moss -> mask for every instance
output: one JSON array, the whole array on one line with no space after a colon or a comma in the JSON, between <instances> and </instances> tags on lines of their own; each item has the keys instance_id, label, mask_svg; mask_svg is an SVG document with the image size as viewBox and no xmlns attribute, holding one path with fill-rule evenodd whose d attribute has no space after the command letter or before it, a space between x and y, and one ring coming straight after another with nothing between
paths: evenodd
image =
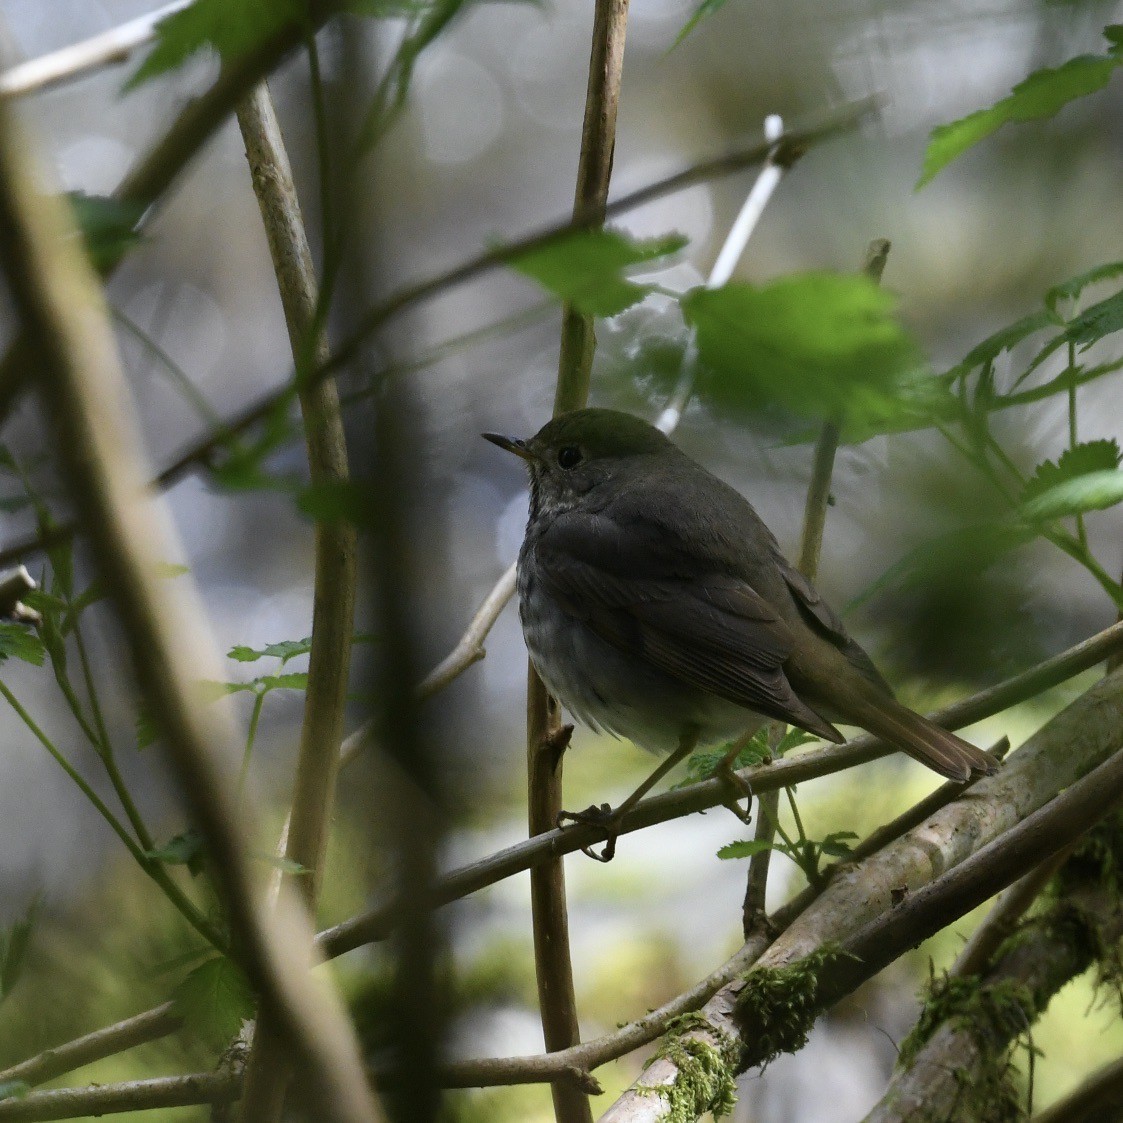
<instances>
[{"instance_id":1,"label":"moss","mask_svg":"<svg viewBox=\"0 0 1123 1123\"><path fill-rule=\"evenodd\" d=\"M820 976L827 966L841 958L853 958L835 945L828 944L802 959L784 968L755 968L744 976L745 985L738 998L735 1013L739 1023L746 1027L745 1039L753 1043L751 1063L765 1066L779 1054L797 1051L805 1045L810 1031L820 1011L819 996Z\"/></svg>"},{"instance_id":2,"label":"moss","mask_svg":"<svg viewBox=\"0 0 1123 1123\"><path fill-rule=\"evenodd\" d=\"M970 1031L986 1053L995 1052L995 1045L1004 1052L1009 1041L1022 1033L1040 1010L1038 998L1029 986L1016 979L1003 979L991 984L981 984L977 976L945 976L930 981L927 996L917 1024L900 1046L899 1065L904 1068L913 1063L921 1049L942 1024L951 1021Z\"/></svg>"},{"instance_id":3,"label":"moss","mask_svg":"<svg viewBox=\"0 0 1123 1123\"><path fill-rule=\"evenodd\" d=\"M738 1050L736 1043L697 1012L674 1018L669 1024L660 1049L648 1061L646 1067L658 1059L665 1058L675 1064L678 1074L673 1084L657 1086L639 1085L639 1091L665 1099L668 1106L667 1119L672 1123L691 1123L708 1110L718 1119L731 1114L736 1101L734 1076ZM690 1035L704 1033L705 1038Z\"/></svg>"}]
</instances>

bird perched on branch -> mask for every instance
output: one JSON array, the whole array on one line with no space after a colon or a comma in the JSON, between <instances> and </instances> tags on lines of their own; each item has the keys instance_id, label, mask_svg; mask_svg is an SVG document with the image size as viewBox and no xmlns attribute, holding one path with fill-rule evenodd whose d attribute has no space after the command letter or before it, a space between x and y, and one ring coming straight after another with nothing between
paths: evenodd
<instances>
[{"instance_id":1,"label":"bird perched on branch","mask_svg":"<svg viewBox=\"0 0 1123 1123\"><path fill-rule=\"evenodd\" d=\"M486 439L524 459L530 472L530 514L517 566L521 622L531 660L546 686L579 721L669 756L651 776L615 810L605 805L566 818L603 822L608 830L654 783L697 746L728 740L775 718L837 743L845 740L833 723L860 725L946 777L962 782L998 767L993 757L900 704L871 661L806 578L785 559L774 537L747 500L676 447L663 433L638 418L610 409L584 409L558 416L527 441L486 433Z\"/></svg>"}]
</instances>

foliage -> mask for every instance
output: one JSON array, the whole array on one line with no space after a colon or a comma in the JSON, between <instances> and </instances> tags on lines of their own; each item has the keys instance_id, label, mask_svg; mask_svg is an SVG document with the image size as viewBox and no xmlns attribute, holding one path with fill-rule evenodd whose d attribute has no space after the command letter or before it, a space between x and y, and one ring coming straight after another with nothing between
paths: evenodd
<instances>
[{"instance_id":1,"label":"foliage","mask_svg":"<svg viewBox=\"0 0 1123 1123\"><path fill-rule=\"evenodd\" d=\"M925 156L923 171L917 186L923 186L957 157L1007 123L1018 121L1023 122L1051 117L1071 101L1098 91L1105 86L1122 60L1120 53L1123 48L1123 27L1109 26L1103 31L1111 46L1106 56L1082 56L1070 60L1059 67L1039 69L1014 88L1010 95L986 109L977 111L961 119L933 129Z\"/></svg>"},{"instance_id":2,"label":"foliage","mask_svg":"<svg viewBox=\"0 0 1123 1123\"><path fill-rule=\"evenodd\" d=\"M229 958L220 956L208 960L189 973L172 994L176 1010L183 1018L189 1030L216 1050L226 1047L241 1029L242 1022L253 1017L255 1006L253 993L243 973Z\"/></svg>"}]
</instances>

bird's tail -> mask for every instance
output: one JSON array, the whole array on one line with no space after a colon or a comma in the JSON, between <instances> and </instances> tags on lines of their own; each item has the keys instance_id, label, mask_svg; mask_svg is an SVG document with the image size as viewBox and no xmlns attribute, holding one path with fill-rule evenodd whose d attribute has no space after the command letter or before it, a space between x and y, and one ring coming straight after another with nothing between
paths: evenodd
<instances>
[{"instance_id":1,"label":"bird's tail","mask_svg":"<svg viewBox=\"0 0 1123 1123\"><path fill-rule=\"evenodd\" d=\"M904 706L891 697L878 694L876 699L865 697L851 699L846 720L853 720L872 733L892 743L926 766L953 780L966 781L976 775L994 773L999 766L994 757Z\"/></svg>"}]
</instances>

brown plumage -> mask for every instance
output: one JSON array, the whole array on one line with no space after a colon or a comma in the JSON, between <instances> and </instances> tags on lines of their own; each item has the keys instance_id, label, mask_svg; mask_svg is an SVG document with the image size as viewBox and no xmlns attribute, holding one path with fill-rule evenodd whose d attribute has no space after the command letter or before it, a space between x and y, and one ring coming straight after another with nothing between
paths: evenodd
<instances>
[{"instance_id":1,"label":"brown plumage","mask_svg":"<svg viewBox=\"0 0 1123 1123\"><path fill-rule=\"evenodd\" d=\"M703 743L732 737L753 722L749 713L782 720L834 741L844 740L832 722L858 725L886 739L941 774L961 781L997 767L992 757L899 704L869 658L807 580L783 558L775 539L745 498L681 452L663 434L636 418L610 410L584 410L557 417L526 443L489 435L489 439L527 459L532 479L531 514L519 562L520 607L528 649L545 683L578 718L657 751L672 751L689 735Z\"/></svg>"}]
</instances>

